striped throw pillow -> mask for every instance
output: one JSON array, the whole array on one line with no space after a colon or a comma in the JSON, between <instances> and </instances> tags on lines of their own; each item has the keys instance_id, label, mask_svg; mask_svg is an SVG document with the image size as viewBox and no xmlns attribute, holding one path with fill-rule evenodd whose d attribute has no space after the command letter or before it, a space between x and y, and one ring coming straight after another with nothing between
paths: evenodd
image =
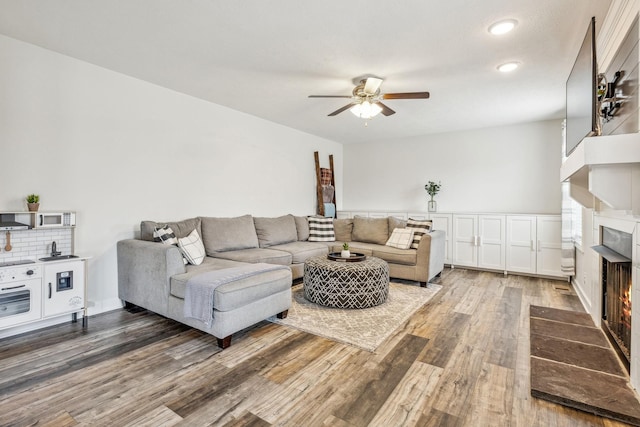
<instances>
[{"instance_id":1,"label":"striped throw pillow","mask_svg":"<svg viewBox=\"0 0 640 427\"><path fill-rule=\"evenodd\" d=\"M392 233L389 239L386 243L387 246L393 247L401 249L409 249L413 243L414 235L414 228L395 228Z\"/></svg>"},{"instance_id":2,"label":"striped throw pillow","mask_svg":"<svg viewBox=\"0 0 640 427\"><path fill-rule=\"evenodd\" d=\"M333 225L333 218L317 217L308 217L309 225L309 236L308 241L315 242L330 242L335 241L335 235Z\"/></svg>"},{"instance_id":3,"label":"striped throw pillow","mask_svg":"<svg viewBox=\"0 0 640 427\"><path fill-rule=\"evenodd\" d=\"M162 242L163 244L170 245L178 246L178 240L172 228L167 225L163 225L165 226L159 228L157 227L154 228L153 235L154 242ZM186 265L188 262L183 253L183 263Z\"/></svg>"},{"instance_id":4,"label":"striped throw pillow","mask_svg":"<svg viewBox=\"0 0 640 427\"><path fill-rule=\"evenodd\" d=\"M177 245L178 241L174 232L168 225L164 225L163 227L159 228L157 227L154 229L153 236L155 242L161 242L168 245Z\"/></svg>"},{"instance_id":5,"label":"striped throw pillow","mask_svg":"<svg viewBox=\"0 0 640 427\"><path fill-rule=\"evenodd\" d=\"M414 236L411 248L417 249L421 239L423 235L430 232L432 228L432 220L415 220L410 217L407 221L407 228L410 228L414 230Z\"/></svg>"}]
</instances>

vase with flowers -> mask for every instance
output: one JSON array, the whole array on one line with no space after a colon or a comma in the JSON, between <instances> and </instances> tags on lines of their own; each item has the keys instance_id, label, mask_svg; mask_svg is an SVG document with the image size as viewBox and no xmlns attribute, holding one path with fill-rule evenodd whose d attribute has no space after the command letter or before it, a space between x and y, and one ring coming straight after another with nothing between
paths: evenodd
<instances>
[{"instance_id":1,"label":"vase with flowers","mask_svg":"<svg viewBox=\"0 0 640 427\"><path fill-rule=\"evenodd\" d=\"M425 185L425 189L430 196L430 200L428 203L428 212L437 212L437 204L434 199L434 196L440 191L441 187L441 182L436 183L433 181L427 181L429 182Z\"/></svg>"}]
</instances>

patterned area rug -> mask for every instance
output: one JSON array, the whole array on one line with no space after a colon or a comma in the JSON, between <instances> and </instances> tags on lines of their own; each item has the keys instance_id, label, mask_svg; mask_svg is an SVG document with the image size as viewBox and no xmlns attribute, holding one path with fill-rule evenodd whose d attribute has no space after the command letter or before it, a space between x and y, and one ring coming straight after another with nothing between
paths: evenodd
<instances>
[{"instance_id":1,"label":"patterned area rug","mask_svg":"<svg viewBox=\"0 0 640 427\"><path fill-rule=\"evenodd\" d=\"M422 288L414 284L389 283L389 295L386 302L378 306L366 309L339 309L326 307L307 301L304 297L303 284L292 287L293 301L287 318L278 320L275 316L267 319L272 322L285 325L339 342L347 344L372 352L399 327L419 308L425 304L442 288L438 284L428 284L427 288Z\"/></svg>"}]
</instances>

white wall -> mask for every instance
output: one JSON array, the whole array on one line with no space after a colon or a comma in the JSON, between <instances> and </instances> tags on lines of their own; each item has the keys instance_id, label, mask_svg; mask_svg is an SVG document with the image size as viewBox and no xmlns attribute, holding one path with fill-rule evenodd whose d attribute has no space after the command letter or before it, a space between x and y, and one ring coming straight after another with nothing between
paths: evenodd
<instances>
[{"instance_id":1,"label":"white wall","mask_svg":"<svg viewBox=\"0 0 640 427\"><path fill-rule=\"evenodd\" d=\"M77 210L76 252L94 256L89 264L89 297L92 314L117 305L116 241L134 236L142 219L177 220L193 216L232 216L250 213L256 216L274 216L288 213L309 214L316 212L314 151L319 151L322 165L328 167L328 154L334 154L338 202L342 203L342 145L300 132L120 74L0 35L0 211L25 210L24 196L31 193L41 194L41 210Z\"/></svg>"},{"instance_id":2,"label":"white wall","mask_svg":"<svg viewBox=\"0 0 640 427\"><path fill-rule=\"evenodd\" d=\"M559 175L561 160L561 120L555 120L518 125L416 137L398 140L344 146L344 210L385 210L426 211L428 196L423 186L430 180L442 182L442 189L435 198L440 212L490 212L560 214L561 208L561 187Z\"/></svg>"}]
</instances>

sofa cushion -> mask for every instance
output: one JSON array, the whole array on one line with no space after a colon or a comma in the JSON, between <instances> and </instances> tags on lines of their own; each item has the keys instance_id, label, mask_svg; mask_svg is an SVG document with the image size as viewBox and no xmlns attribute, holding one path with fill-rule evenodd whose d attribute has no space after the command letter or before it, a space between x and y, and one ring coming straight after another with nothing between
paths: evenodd
<instances>
[{"instance_id":1,"label":"sofa cushion","mask_svg":"<svg viewBox=\"0 0 640 427\"><path fill-rule=\"evenodd\" d=\"M324 242L335 241L335 237L333 225L333 218L318 217L313 216L308 217L310 234L308 241L313 242Z\"/></svg>"},{"instance_id":2,"label":"sofa cushion","mask_svg":"<svg viewBox=\"0 0 640 427\"><path fill-rule=\"evenodd\" d=\"M307 241L309 237L309 225L308 220L306 216L294 216L294 220L295 220L298 238L299 241Z\"/></svg>"},{"instance_id":3,"label":"sofa cushion","mask_svg":"<svg viewBox=\"0 0 640 427\"><path fill-rule=\"evenodd\" d=\"M329 249L326 242L294 242L275 246L270 248L287 252L292 255L292 263L295 264L304 263L304 261L310 257L316 256L327 255L329 251Z\"/></svg>"},{"instance_id":4,"label":"sofa cushion","mask_svg":"<svg viewBox=\"0 0 640 427\"><path fill-rule=\"evenodd\" d=\"M205 257L205 251L203 243L197 231L195 229L186 237L177 239L178 241L178 245L184 257L190 264L194 265L198 265L202 263Z\"/></svg>"},{"instance_id":5,"label":"sofa cushion","mask_svg":"<svg viewBox=\"0 0 640 427\"><path fill-rule=\"evenodd\" d=\"M407 228L414 228L414 239L411 248L416 249L418 248L419 243L422 236L430 231L432 227L432 220L415 220L410 218L407 222Z\"/></svg>"},{"instance_id":6,"label":"sofa cushion","mask_svg":"<svg viewBox=\"0 0 640 427\"><path fill-rule=\"evenodd\" d=\"M374 243L376 244L385 245L389 237L388 230L388 218L371 218L356 216L353 220L353 224L352 241L357 242Z\"/></svg>"},{"instance_id":7,"label":"sofa cushion","mask_svg":"<svg viewBox=\"0 0 640 427\"><path fill-rule=\"evenodd\" d=\"M217 252L238 250L243 249L258 248L259 244L252 215L245 215L240 217L228 218L201 217L202 237L207 255L211 256Z\"/></svg>"},{"instance_id":8,"label":"sofa cushion","mask_svg":"<svg viewBox=\"0 0 640 427\"><path fill-rule=\"evenodd\" d=\"M371 243L359 242L354 241L349 243L350 251L352 254L355 253L363 254L369 256L373 255L373 250L381 245ZM340 252L342 249L342 245L336 245L329 249L333 252Z\"/></svg>"},{"instance_id":9,"label":"sofa cushion","mask_svg":"<svg viewBox=\"0 0 640 427\"><path fill-rule=\"evenodd\" d=\"M176 222L142 221L140 225L141 236L141 240L154 241L153 233L156 228L160 228L167 225L172 229L177 238L188 236L195 228L201 236L201 222L200 218L191 218Z\"/></svg>"},{"instance_id":10,"label":"sofa cushion","mask_svg":"<svg viewBox=\"0 0 640 427\"><path fill-rule=\"evenodd\" d=\"M402 219L391 216L389 217L388 218L388 227L389 237L390 237L393 231L397 228L406 228L407 220Z\"/></svg>"},{"instance_id":11,"label":"sofa cushion","mask_svg":"<svg viewBox=\"0 0 640 427\"><path fill-rule=\"evenodd\" d=\"M290 266L292 260L292 256L290 253L269 248L250 248L239 250L213 253L212 257L242 262L253 263L257 263L261 262L265 263Z\"/></svg>"},{"instance_id":12,"label":"sofa cushion","mask_svg":"<svg viewBox=\"0 0 640 427\"><path fill-rule=\"evenodd\" d=\"M416 265L417 261L417 250L413 249L399 249L387 246L381 246L379 245L373 248L372 252L372 256L380 258L389 263L407 265Z\"/></svg>"},{"instance_id":13,"label":"sofa cushion","mask_svg":"<svg viewBox=\"0 0 640 427\"><path fill-rule=\"evenodd\" d=\"M282 277L291 273L285 270L275 270L232 282L218 287L214 293L214 308L218 311L228 311L245 306L250 303L267 297L272 294L288 290L291 285L290 281L283 281ZM189 278L202 273L223 268L237 267L243 264L232 261L207 257L201 266L189 266L187 273L176 275L171 278L171 294L178 298L184 299L186 284Z\"/></svg>"},{"instance_id":14,"label":"sofa cushion","mask_svg":"<svg viewBox=\"0 0 640 427\"><path fill-rule=\"evenodd\" d=\"M395 228L392 233L389 239L386 243L386 246L388 246L400 249L409 249L413 243L414 231L412 228Z\"/></svg>"},{"instance_id":15,"label":"sofa cushion","mask_svg":"<svg viewBox=\"0 0 640 427\"><path fill-rule=\"evenodd\" d=\"M295 220L291 214L274 218L253 217L256 232L260 247L263 248L286 243L298 241L298 235Z\"/></svg>"},{"instance_id":16,"label":"sofa cushion","mask_svg":"<svg viewBox=\"0 0 640 427\"><path fill-rule=\"evenodd\" d=\"M335 239L339 241L348 242L352 241L353 219L334 219L334 225Z\"/></svg>"}]
</instances>

